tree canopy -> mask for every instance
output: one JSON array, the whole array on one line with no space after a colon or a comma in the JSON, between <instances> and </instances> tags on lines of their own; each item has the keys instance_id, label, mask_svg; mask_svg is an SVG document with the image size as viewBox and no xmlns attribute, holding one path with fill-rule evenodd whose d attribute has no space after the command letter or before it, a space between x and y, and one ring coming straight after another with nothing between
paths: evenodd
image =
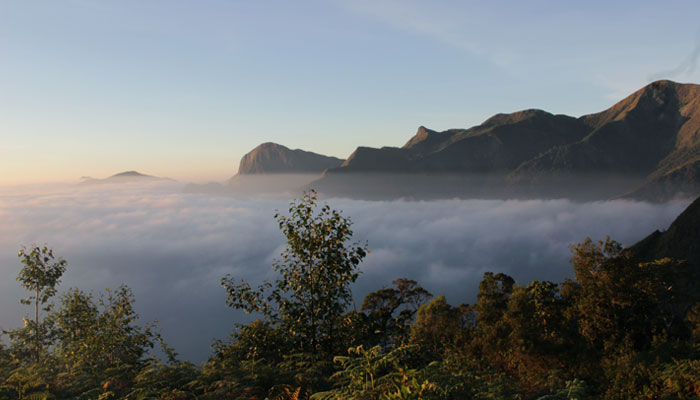
<instances>
[{"instance_id":1,"label":"tree canopy","mask_svg":"<svg viewBox=\"0 0 700 400\"><path fill-rule=\"evenodd\" d=\"M292 202L289 207L289 215L275 214L278 223L287 240L287 246L280 258L274 262L273 267L280 276L274 283L264 282L256 291L246 282L236 282L232 276L223 277L222 282L228 293L228 305L249 312L259 312L272 323L281 327L288 336L299 346L313 352L332 351L333 341L342 316L352 301L350 286L358 277L358 266L367 253L366 246L349 242L352 236L351 220L329 206L317 204L318 194L309 190L299 202Z\"/></svg>"}]
</instances>

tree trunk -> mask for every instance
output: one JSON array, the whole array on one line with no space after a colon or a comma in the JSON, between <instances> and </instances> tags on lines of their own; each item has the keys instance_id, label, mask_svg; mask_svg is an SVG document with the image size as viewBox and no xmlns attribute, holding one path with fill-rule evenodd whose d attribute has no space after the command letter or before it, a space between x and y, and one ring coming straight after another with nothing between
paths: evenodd
<instances>
[{"instance_id":1,"label":"tree trunk","mask_svg":"<svg viewBox=\"0 0 700 400\"><path fill-rule=\"evenodd\" d=\"M39 344L40 339L39 334L39 289L37 284L35 295L35 329L34 333L35 337L35 358L37 363L39 363L40 356L39 354L40 342Z\"/></svg>"}]
</instances>

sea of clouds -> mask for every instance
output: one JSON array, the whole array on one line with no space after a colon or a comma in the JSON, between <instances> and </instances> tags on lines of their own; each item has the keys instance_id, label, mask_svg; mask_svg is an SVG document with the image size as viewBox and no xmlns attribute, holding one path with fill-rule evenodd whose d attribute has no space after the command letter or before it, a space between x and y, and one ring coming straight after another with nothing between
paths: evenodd
<instances>
[{"instance_id":1,"label":"sea of clouds","mask_svg":"<svg viewBox=\"0 0 700 400\"><path fill-rule=\"evenodd\" d=\"M278 196L224 196L184 193L176 182L163 182L146 186L130 184L86 186L67 185L0 187L0 329L15 328L30 310L17 301L26 294L14 280L20 267L17 252L23 245L46 244L70 263L60 288L78 287L96 294L124 283L134 290L137 308L143 323L157 320L165 339L185 358L199 363L209 357L212 339L226 339L236 323L248 321L251 317L225 306L226 294L219 282L227 273L254 283L275 278L271 264L284 248L284 238L273 217L276 209L286 213L291 198ZM362 201L332 198L323 200L353 220L354 239L367 244L371 252L361 265L362 274L352 289L359 306L365 294L389 285L394 278L405 277L414 279L434 294L445 294L449 303L474 302L479 281L485 271L505 272L524 284L536 279L557 281L572 276L568 246L588 238L602 239L607 235L628 246L657 229L665 229L691 201L678 201L662 204L626 201L577 203L566 200L452 200L419 202L401 201Z\"/></svg>"}]
</instances>

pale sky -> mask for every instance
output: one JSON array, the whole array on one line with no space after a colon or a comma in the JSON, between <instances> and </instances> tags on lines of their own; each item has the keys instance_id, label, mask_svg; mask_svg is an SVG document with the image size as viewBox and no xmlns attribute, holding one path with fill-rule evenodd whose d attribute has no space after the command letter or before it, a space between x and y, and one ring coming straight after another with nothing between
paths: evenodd
<instances>
[{"instance_id":1,"label":"pale sky","mask_svg":"<svg viewBox=\"0 0 700 400\"><path fill-rule=\"evenodd\" d=\"M241 155L265 141L345 158L358 146L401 146L421 124L436 130L477 125L495 113L534 108L577 116L600 111L653 80L667 78L682 82L700 83L700 3L696 1L597 1L575 2L549 1L506 2L338 0L308 1L48 0L44 1L0 0L0 184L77 180L82 176L105 177L128 169L188 181L223 180L235 174Z\"/></svg>"}]
</instances>

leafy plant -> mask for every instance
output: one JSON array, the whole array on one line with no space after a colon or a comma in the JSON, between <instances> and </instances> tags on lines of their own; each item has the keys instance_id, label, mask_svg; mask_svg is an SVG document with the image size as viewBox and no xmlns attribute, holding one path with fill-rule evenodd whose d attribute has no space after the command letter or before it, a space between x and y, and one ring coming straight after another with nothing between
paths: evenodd
<instances>
[{"instance_id":1,"label":"leafy plant","mask_svg":"<svg viewBox=\"0 0 700 400\"><path fill-rule=\"evenodd\" d=\"M33 293L28 297L20 300L21 304L34 305L34 319L24 319L24 328L22 328L7 332L15 346L15 350L22 350L31 352L35 361L39 362L42 349L51 344L51 330L50 321L40 322L40 311L50 312L52 306L49 301L56 293L60 279L66 269L67 262L62 258L54 256L53 250L45 246L35 246L31 248L22 248L17 255L21 260L22 267L17 277L22 287Z\"/></svg>"},{"instance_id":2,"label":"leafy plant","mask_svg":"<svg viewBox=\"0 0 700 400\"><path fill-rule=\"evenodd\" d=\"M335 333L343 314L352 300L350 286L358 277L357 267L367 253L366 246L347 243L352 236L351 221L327 205L317 206L317 193L313 190L306 193L298 203L292 202L289 207L289 217L278 213L274 216L287 239L287 247L272 266L281 276L273 283L265 282L255 290L246 282L236 282L232 276L222 278L222 284L228 292L227 304L232 307L262 314L276 325L281 327L299 350L332 353Z\"/></svg>"}]
</instances>

